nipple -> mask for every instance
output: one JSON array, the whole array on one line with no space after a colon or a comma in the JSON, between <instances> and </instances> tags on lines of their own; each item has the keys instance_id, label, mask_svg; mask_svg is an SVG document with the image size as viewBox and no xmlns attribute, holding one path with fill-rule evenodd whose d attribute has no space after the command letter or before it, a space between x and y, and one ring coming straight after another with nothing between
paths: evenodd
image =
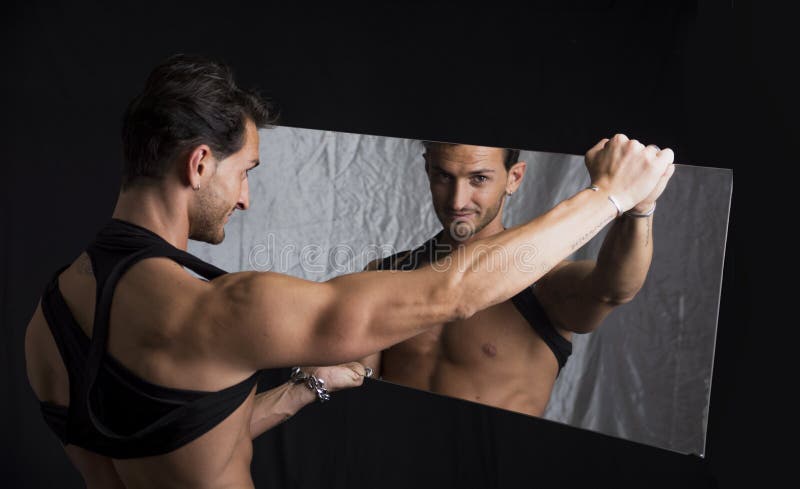
<instances>
[{"instance_id":1,"label":"nipple","mask_svg":"<svg viewBox=\"0 0 800 489\"><path fill-rule=\"evenodd\" d=\"M485 343L482 345L482 349L483 353L489 357L495 357L497 354L497 350L495 346L493 344L489 343Z\"/></svg>"}]
</instances>

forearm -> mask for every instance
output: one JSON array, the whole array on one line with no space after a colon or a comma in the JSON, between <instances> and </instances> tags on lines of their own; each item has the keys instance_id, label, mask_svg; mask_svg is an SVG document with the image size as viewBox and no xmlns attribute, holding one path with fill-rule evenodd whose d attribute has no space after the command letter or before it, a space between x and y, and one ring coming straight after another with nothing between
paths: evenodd
<instances>
[{"instance_id":1,"label":"forearm","mask_svg":"<svg viewBox=\"0 0 800 489\"><path fill-rule=\"evenodd\" d=\"M359 363L368 368L372 369L372 377L377 378L380 376L380 368L381 364L382 352L378 352L371 355L362 358L358 360Z\"/></svg>"},{"instance_id":2,"label":"forearm","mask_svg":"<svg viewBox=\"0 0 800 489\"><path fill-rule=\"evenodd\" d=\"M300 384L285 383L268 391L256 395L250 427L252 439L254 439L268 430L288 419L306 405L312 403L316 398L314 393Z\"/></svg>"},{"instance_id":3,"label":"forearm","mask_svg":"<svg viewBox=\"0 0 800 489\"><path fill-rule=\"evenodd\" d=\"M599 252L595 268L586 281L592 296L613 304L620 304L632 300L644 283L651 263L653 250L653 237L652 232L653 216L637 218L627 216L616 220L609 231Z\"/></svg>"},{"instance_id":4,"label":"forearm","mask_svg":"<svg viewBox=\"0 0 800 489\"><path fill-rule=\"evenodd\" d=\"M473 249L464 246L462 253L467 256L470 267L460 273L457 286L463 293L459 300L474 312L508 299L536 281L593 237L616 216L616 210L603 192L582 191L536 219L527 223L475 243ZM489 261L487 256L478 252L479 246L502 248L509 261L499 268Z\"/></svg>"}]
</instances>

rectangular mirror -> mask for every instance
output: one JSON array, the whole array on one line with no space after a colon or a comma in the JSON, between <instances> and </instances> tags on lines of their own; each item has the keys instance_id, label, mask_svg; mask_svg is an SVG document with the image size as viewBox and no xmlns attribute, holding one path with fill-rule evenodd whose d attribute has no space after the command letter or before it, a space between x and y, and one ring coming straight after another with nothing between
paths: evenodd
<instances>
[{"instance_id":1,"label":"rectangular mirror","mask_svg":"<svg viewBox=\"0 0 800 489\"><path fill-rule=\"evenodd\" d=\"M560 370L553 354L562 344L542 341L536 328L513 329L480 325L486 335L479 341L470 337L468 328L447 330L445 325L418 345L414 355L384 354L381 373L384 380L414 387L427 386L434 392L507 409L683 453L704 454L719 301L732 186L731 170L679 164L659 202L653 218L653 256L645 283L633 300L614 309L592 333L570 335L572 352ZM226 239L217 247L190 241L189 251L229 271L275 271L317 281L363 270L372 261L419 247L443 229L432 203L432 186L425 169L424 144L415 140L283 127L261 131L261 167L249 175L250 211L236 214L226 228ZM522 150L517 160L526 162L525 178L501 208L503 223L508 227L531 220L590 184L582 156ZM569 260L595 260L611 225L571 256ZM459 373L441 382L432 381L447 362ZM472 395L471 388L487 382L494 386L487 396ZM511 350L523 343L528 346L525 356ZM531 403L515 404L514 399L532 396ZM510 322L524 321L521 314ZM512 377L525 382L508 383Z\"/></svg>"}]
</instances>

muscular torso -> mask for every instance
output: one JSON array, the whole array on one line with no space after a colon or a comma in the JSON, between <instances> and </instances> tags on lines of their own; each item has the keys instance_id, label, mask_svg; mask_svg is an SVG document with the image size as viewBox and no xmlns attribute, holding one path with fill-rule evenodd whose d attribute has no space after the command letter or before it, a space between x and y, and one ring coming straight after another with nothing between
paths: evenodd
<instances>
[{"instance_id":1,"label":"muscular torso","mask_svg":"<svg viewBox=\"0 0 800 489\"><path fill-rule=\"evenodd\" d=\"M479 312L468 319L444 324L385 350L381 357L381 376L387 381L528 414L540 416L545 408L558 372L558 364L554 354L509 300ZM569 332L560 331L568 340Z\"/></svg>"},{"instance_id":2,"label":"muscular torso","mask_svg":"<svg viewBox=\"0 0 800 489\"><path fill-rule=\"evenodd\" d=\"M112 304L108 353L141 378L152 383L173 388L208 391L215 391L242 381L253 373L234 370L215 359L211 348L201 335L192 335L186 326L191 324L193 297L203 292L203 282L193 277L179 265L165 258L151 258L137 263L123 277L117 286ZM253 488L250 472L252 449L250 426L255 388L247 400L219 425L192 442L164 455L132 459L112 460L71 445L65 447L67 454L82 474L90 487L158 488L190 487L197 488ZM69 406L69 382L66 370L39 305L28 327L26 338L26 359L29 380L38 399ZM91 337L95 298L95 281L88 258L84 253L59 277L59 287L70 310L82 329Z\"/></svg>"}]
</instances>

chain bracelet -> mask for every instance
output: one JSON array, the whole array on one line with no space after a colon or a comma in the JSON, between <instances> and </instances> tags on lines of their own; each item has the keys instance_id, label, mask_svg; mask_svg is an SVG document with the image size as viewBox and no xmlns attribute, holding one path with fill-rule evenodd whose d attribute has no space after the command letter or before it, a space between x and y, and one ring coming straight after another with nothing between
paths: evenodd
<instances>
[{"instance_id":1,"label":"chain bracelet","mask_svg":"<svg viewBox=\"0 0 800 489\"><path fill-rule=\"evenodd\" d=\"M300 367L293 367L289 381L294 384L298 384L303 383L305 386L317 394L316 395L320 402L324 402L330 400L330 394L325 387L325 381L313 375L302 371Z\"/></svg>"}]
</instances>

